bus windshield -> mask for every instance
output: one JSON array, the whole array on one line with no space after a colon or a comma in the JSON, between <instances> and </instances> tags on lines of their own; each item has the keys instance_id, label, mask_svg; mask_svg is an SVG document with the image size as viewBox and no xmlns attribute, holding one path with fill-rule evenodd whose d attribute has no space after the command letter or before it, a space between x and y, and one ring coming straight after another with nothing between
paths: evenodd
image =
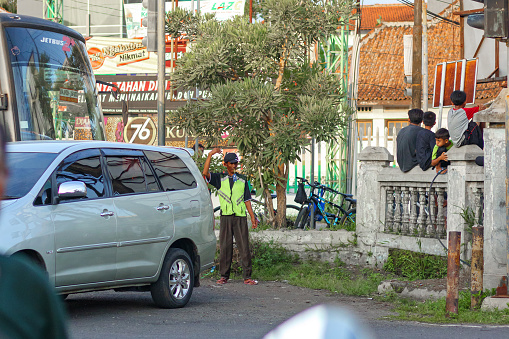
<instances>
[{"instance_id":1,"label":"bus windshield","mask_svg":"<svg viewBox=\"0 0 509 339\"><path fill-rule=\"evenodd\" d=\"M92 70L88 61L88 56L83 42L60 33L35 29L19 27L5 27L5 34L9 52L14 81L17 109L17 120L19 127L21 140L104 140L104 124L101 111L97 99L95 81Z\"/></svg>"}]
</instances>

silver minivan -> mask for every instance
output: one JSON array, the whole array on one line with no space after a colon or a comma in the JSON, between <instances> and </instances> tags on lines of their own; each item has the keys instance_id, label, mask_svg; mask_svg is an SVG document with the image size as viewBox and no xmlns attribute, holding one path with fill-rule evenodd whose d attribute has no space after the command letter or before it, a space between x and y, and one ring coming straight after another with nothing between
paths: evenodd
<instances>
[{"instance_id":1,"label":"silver minivan","mask_svg":"<svg viewBox=\"0 0 509 339\"><path fill-rule=\"evenodd\" d=\"M9 178L5 197L1 204L0 251L9 255L25 254L47 271L50 280L61 294L104 289L134 289L151 292L154 301L159 307L169 308L184 307L189 300L194 287L199 286L199 273L213 266L216 247L212 204L206 184L188 152L183 149L91 141L36 141L11 143L7 147L7 159L9 170Z\"/></svg>"}]
</instances>

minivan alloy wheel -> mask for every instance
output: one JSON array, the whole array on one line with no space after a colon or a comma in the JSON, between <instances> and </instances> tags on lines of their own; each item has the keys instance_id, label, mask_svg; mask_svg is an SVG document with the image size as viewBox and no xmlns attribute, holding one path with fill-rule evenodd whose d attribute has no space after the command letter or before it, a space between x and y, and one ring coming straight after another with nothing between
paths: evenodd
<instances>
[{"instance_id":1,"label":"minivan alloy wheel","mask_svg":"<svg viewBox=\"0 0 509 339\"><path fill-rule=\"evenodd\" d=\"M189 301L191 297L194 285L194 268L192 262L188 253L182 249L178 248L170 248L164 260L158 280L151 285L151 294L153 299L157 306L164 308L177 308L184 307Z\"/></svg>"},{"instance_id":2,"label":"minivan alloy wheel","mask_svg":"<svg viewBox=\"0 0 509 339\"><path fill-rule=\"evenodd\" d=\"M187 263L183 259L179 259L174 261L171 267L169 274L169 287L172 295L177 299L181 299L185 297L188 293L191 281L190 274L190 269Z\"/></svg>"}]
</instances>

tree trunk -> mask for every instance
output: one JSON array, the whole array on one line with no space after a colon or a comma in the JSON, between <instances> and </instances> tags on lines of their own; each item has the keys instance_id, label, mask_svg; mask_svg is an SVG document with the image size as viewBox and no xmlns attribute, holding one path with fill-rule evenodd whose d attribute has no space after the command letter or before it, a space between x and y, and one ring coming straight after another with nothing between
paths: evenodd
<instances>
[{"instance_id":1,"label":"tree trunk","mask_svg":"<svg viewBox=\"0 0 509 339\"><path fill-rule=\"evenodd\" d=\"M274 221L275 223L275 218L273 205L273 201L272 199L270 190L267 188L264 189L265 201L265 205L267 213L266 217L268 218L267 222L273 227L275 226Z\"/></svg>"},{"instance_id":2,"label":"tree trunk","mask_svg":"<svg viewBox=\"0 0 509 339\"><path fill-rule=\"evenodd\" d=\"M275 225L278 229L287 227L286 220L286 196L287 178L287 174L285 168L285 164L278 166L278 173L276 183L277 205L277 209L276 220Z\"/></svg>"},{"instance_id":3,"label":"tree trunk","mask_svg":"<svg viewBox=\"0 0 509 339\"><path fill-rule=\"evenodd\" d=\"M279 92L283 77L286 61L288 50L287 46L288 40L289 39L285 38L285 42L283 46L283 53L281 57L280 56L279 64L278 77L276 81L275 90Z\"/></svg>"}]
</instances>

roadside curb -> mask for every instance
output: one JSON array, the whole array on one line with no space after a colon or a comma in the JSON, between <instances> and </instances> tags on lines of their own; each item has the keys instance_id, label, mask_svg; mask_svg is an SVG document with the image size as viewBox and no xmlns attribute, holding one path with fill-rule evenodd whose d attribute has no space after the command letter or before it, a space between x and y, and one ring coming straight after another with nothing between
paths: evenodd
<instances>
[{"instance_id":1,"label":"roadside curb","mask_svg":"<svg viewBox=\"0 0 509 339\"><path fill-rule=\"evenodd\" d=\"M481 308L481 310L494 310L498 309L499 310L508 309L509 298L505 297L488 297L483 300L483 302Z\"/></svg>"},{"instance_id":2,"label":"roadside curb","mask_svg":"<svg viewBox=\"0 0 509 339\"><path fill-rule=\"evenodd\" d=\"M392 292L396 293L403 297L405 297L422 300L433 299L438 299L446 296L447 293L446 290L430 290L426 288L415 288L411 283L403 281L391 280L382 282L378 287L378 294L384 294Z\"/></svg>"}]
</instances>

